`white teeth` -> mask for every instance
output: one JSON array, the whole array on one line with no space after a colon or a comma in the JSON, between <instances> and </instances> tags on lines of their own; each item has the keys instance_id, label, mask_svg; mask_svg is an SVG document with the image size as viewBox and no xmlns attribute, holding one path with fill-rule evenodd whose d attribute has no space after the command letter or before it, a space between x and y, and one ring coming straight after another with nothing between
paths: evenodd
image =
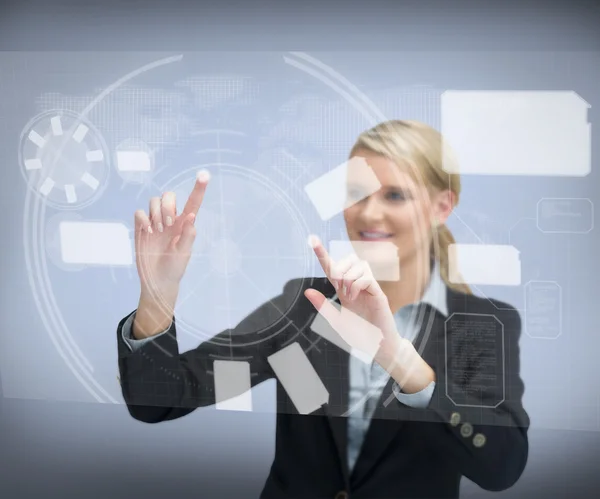
<instances>
[{"instance_id":1,"label":"white teeth","mask_svg":"<svg viewBox=\"0 0 600 499\"><path fill-rule=\"evenodd\" d=\"M370 238L385 238L390 236L391 234L382 233L378 232L362 232L359 234L363 237Z\"/></svg>"}]
</instances>

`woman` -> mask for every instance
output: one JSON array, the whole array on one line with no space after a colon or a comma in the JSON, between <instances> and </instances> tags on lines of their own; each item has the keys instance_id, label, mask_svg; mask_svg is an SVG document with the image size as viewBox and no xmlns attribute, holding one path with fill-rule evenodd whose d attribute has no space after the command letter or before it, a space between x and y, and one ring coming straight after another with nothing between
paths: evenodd
<instances>
[{"instance_id":1,"label":"woman","mask_svg":"<svg viewBox=\"0 0 600 499\"><path fill-rule=\"evenodd\" d=\"M347 185L348 202L343 213L354 254L334 262L318 239L309 239L327 277L287 281L281 294L252 312L232 330L227 330L192 350L179 355L173 311L195 236L194 219L201 205L209 175L200 175L181 215L176 213L174 193L150 200L149 216L142 210L136 212L136 252L142 292L137 309L120 321L117 331L122 392L131 415L142 422L154 423L178 418L216 402L213 374L214 359L250 359L252 387L272 377L278 378L276 445L275 458L261 498L458 497L462 475L488 490L505 490L517 481L527 462L529 418L522 405L524 386L519 374L520 315L513 307L495 300L475 297L464 284L453 284L449 278L448 246L454 242L445 222L460 197L459 175L445 173L444 164L452 159L438 132L420 122L388 121L360 134L349 156ZM329 394L328 402L314 409L302 409L280 380L273 356L299 343ZM323 335L323 323L340 336ZM318 329L314 324L317 318L324 318Z\"/></svg>"}]
</instances>

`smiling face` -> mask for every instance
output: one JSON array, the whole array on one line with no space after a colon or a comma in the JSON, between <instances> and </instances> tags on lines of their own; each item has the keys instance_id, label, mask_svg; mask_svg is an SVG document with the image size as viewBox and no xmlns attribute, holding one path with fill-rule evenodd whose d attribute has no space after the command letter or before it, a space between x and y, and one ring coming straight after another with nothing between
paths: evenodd
<instances>
[{"instance_id":1,"label":"smiling face","mask_svg":"<svg viewBox=\"0 0 600 499\"><path fill-rule=\"evenodd\" d=\"M348 235L358 256L372 263L381 262L382 258L388 258L387 248L391 242L397 249L397 257L400 262L400 267L420 255L428 260L429 251L432 235L432 224L436 222L444 224L451 211L453 204L453 195L449 190L428 192L427 186L417 184L410 172L410 167L398 165L388 158L364 149L357 149L352 157L364 158L367 162L348 161L347 190L347 201L344 216ZM373 187L375 177L381 187L377 191Z\"/></svg>"}]
</instances>

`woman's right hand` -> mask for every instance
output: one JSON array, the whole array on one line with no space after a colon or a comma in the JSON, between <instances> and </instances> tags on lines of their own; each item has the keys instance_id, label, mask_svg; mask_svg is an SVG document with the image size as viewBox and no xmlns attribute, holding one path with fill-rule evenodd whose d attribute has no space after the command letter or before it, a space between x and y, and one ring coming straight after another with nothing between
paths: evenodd
<instances>
[{"instance_id":1,"label":"woman's right hand","mask_svg":"<svg viewBox=\"0 0 600 499\"><path fill-rule=\"evenodd\" d=\"M135 211L135 239L136 263L141 284L142 294L153 296L158 292L159 296L163 291L177 289L189 262L196 233L194 224L196 216L201 205L210 176L206 170L198 173L194 187L185 205L183 212L178 216L176 206L176 197L174 192L166 192L160 197L151 198L149 206L149 215L142 210Z\"/></svg>"}]
</instances>

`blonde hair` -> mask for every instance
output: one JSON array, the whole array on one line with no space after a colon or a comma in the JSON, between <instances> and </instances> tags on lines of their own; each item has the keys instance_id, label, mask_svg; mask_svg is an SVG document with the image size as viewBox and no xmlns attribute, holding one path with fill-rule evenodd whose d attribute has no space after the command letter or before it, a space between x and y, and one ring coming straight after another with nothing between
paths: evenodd
<instances>
[{"instance_id":1,"label":"blonde hair","mask_svg":"<svg viewBox=\"0 0 600 499\"><path fill-rule=\"evenodd\" d=\"M419 185L424 185L430 193L434 190L450 190L454 195L454 206L458 205L461 189L460 176L456 173L448 173L444 167L449 171L456 171L456 162L452 151L443 141L442 135L435 129L421 122L409 120L390 120L379 124L360 134L351 150L351 158L361 148L389 158L397 164L407 164L411 167L408 172ZM430 256L439 262L440 274L448 287L464 293L471 294L469 285L449 282L449 245L456 243L453 235L444 223L434 228Z\"/></svg>"}]
</instances>

